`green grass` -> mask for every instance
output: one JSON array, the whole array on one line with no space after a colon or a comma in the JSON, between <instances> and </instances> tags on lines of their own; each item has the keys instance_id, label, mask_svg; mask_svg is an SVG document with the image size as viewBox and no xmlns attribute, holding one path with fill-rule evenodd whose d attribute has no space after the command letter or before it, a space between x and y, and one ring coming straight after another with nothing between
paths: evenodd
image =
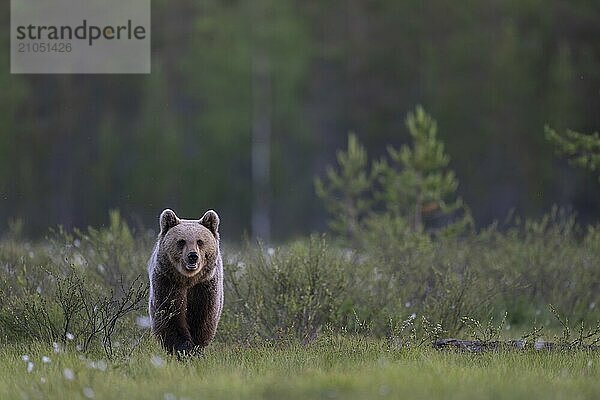
<instances>
[{"instance_id":1,"label":"green grass","mask_svg":"<svg viewBox=\"0 0 600 400\"><path fill-rule=\"evenodd\" d=\"M232 346L216 343L210 346L203 357L182 362L166 356L151 341L129 357L106 363L106 370L90 367L90 361L100 361L91 355L83 356L73 350L57 353L44 346L29 347L5 346L0 351L0 399L42 398L46 399L85 398L93 394L96 399L139 398L155 399L210 398L232 399L245 398L292 399L321 398L355 399L372 398L453 399L600 399L600 355L596 353L525 352L474 354L442 352L431 349L402 350L389 348L384 341L350 338L323 338L308 346L278 344L248 347ZM28 374L27 363L21 359L25 353L35 365ZM65 368L74 371L74 380L65 379ZM41 363L41 356L51 357L51 363ZM153 361L152 356L160 356L163 363Z\"/></svg>"}]
</instances>

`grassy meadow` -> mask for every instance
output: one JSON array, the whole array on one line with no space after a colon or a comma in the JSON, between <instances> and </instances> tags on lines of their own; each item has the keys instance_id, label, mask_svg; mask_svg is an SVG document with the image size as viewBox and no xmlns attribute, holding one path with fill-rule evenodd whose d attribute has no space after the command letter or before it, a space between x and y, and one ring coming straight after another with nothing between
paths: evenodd
<instances>
[{"instance_id":1,"label":"grassy meadow","mask_svg":"<svg viewBox=\"0 0 600 400\"><path fill-rule=\"evenodd\" d=\"M517 352L474 354L443 352L430 349L392 349L385 341L360 338L327 337L305 346L296 344L267 344L252 346L242 346L217 343L210 346L202 357L183 361L165 355L152 343L137 350L129 357L111 361L94 354L82 355L75 351L54 352L52 347L40 345L6 347L1 350L0 399L38 398L49 399L121 398L162 399L239 399L243 398L292 399L350 399L385 398L442 399L597 399L600 395L600 357L598 353L576 352ZM24 356L34 365L29 372ZM44 355L50 359L47 363L41 362Z\"/></svg>"}]
</instances>

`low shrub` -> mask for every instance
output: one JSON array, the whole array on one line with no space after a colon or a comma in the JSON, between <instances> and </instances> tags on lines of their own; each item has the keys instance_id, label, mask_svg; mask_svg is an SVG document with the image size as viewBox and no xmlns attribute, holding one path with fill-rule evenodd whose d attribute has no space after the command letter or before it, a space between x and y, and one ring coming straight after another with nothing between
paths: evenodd
<instances>
[{"instance_id":1,"label":"low shrub","mask_svg":"<svg viewBox=\"0 0 600 400\"><path fill-rule=\"evenodd\" d=\"M495 227L456 236L433 236L411 229L403 220L374 215L365 222L361 239L352 247L335 237L315 235L275 248L249 245L236 254L225 249L225 307L218 333L218 340L228 342L288 340L310 342L319 335L337 333L386 338L395 343L416 343L443 335L468 334L472 329L471 319L485 321L507 315L503 334L515 336L536 326L564 329L548 307L550 303L573 324L591 326L599 319L600 290L600 231L597 227L579 228L570 217L556 210L540 220L515 220L503 232ZM106 229L70 232L58 229L42 242L31 243L10 235L0 241L0 336L4 342L25 343L36 341L78 348L82 351L101 351L110 357L130 352L148 332L146 320L147 281L145 268L154 238L149 234L131 232L116 213Z\"/></svg>"}]
</instances>

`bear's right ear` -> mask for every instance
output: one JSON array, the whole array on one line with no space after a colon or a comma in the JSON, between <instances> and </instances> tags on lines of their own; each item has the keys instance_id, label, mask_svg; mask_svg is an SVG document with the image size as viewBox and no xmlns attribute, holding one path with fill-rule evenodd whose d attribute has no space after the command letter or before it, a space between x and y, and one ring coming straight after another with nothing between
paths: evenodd
<instances>
[{"instance_id":1,"label":"bear's right ear","mask_svg":"<svg viewBox=\"0 0 600 400\"><path fill-rule=\"evenodd\" d=\"M175 226L179 224L180 220L176 215L171 209L165 209L161 214L159 219L161 234L162 235L166 234L168 230Z\"/></svg>"},{"instance_id":2,"label":"bear's right ear","mask_svg":"<svg viewBox=\"0 0 600 400\"><path fill-rule=\"evenodd\" d=\"M220 221L218 214L213 210L208 210L199 221L201 225L206 226L204 227L208 228L217 238Z\"/></svg>"}]
</instances>

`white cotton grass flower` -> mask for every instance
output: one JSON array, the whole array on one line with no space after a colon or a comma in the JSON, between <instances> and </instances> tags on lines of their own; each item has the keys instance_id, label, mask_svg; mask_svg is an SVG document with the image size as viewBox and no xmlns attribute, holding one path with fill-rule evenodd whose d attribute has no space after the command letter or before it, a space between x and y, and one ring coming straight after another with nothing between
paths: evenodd
<instances>
[{"instance_id":1,"label":"white cotton grass flower","mask_svg":"<svg viewBox=\"0 0 600 400\"><path fill-rule=\"evenodd\" d=\"M64 378L70 381L74 380L75 379L75 375L72 369L66 368L63 370L63 374Z\"/></svg>"},{"instance_id":2,"label":"white cotton grass flower","mask_svg":"<svg viewBox=\"0 0 600 400\"><path fill-rule=\"evenodd\" d=\"M416 318L416 313L413 313L410 315L410 319L413 320Z\"/></svg>"},{"instance_id":3,"label":"white cotton grass flower","mask_svg":"<svg viewBox=\"0 0 600 400\"><path fill-rule=\"evenodd\" d=\"M161 357L157 355L153 355L150 360L154 367L159 368L163 367L164 365L164 361Z\"/></svg>"},{"instance_id":4,"label":"white cotton grass flower","mask_svg":"<svg viewBox=\"0 0 600 400\"><path fill-rule=\"evenodd\" d=\"M47 363L51 363L51 359L50 358L46 356L42 356L41 361L42 359L42 363L49 364Z\"/></svg>"},{"instance_id":5,"label":"white cotton grass flower","mask_svg":"<svg viewBox=\"0 0 600 400\"><path fill-rule=\"evenodd\" d=\"M273 247L269 247L267 250L267 254L270 256L273 256L275 253L275 249Z\"/></svg>"},{"instance_id":6,"label":"white cotton grass flower","mask_svg":"<svg viewBox=\"0 0 600 400\"><path fill-rule=\"evenodd\" d=\"M96 364L96 369L97 369L104 372L105 371L107 370L107 362L103 360L98 360Z\"/></svg>"},{"instance_id":7,"label":"white cotton grass flower","mask_svg":"<svg viewBox=\"0 0 600 400\"><path fill-rule=\"evenodd\" d=\"M87 398L91 399L95 398L95 394L94 390L90 387L84 387L83 390L83 395Z\"/></svg>"},{"instance_id":8,"label":"white cotton grass flower","mask_svg":"<svg viewBox=\"0 0 600 400\"><path fill-rule=\"evenodd\" d=\"M168 393L164 393L164 397L163 395L164 400L175 400L177 399L177 395L176 397L173 393L166 392Z\"/></svg>"},{"instance_id":9,"label":"white cotton grass flower","mask_svg":"<svg viewBox=\"0 0 600 400\"><path fill-rule=\"evenodd\" d=\"M34 363L30 361L27 364L27 372L30 373L31 373L34 367Z\"/></svg>"},{"instance_id":10,"label":"white cotton grass flower","mask_svg":"<svg viewBox=\"0 0 600 400\"><path fill-rule=\"evenodd\" d=\"M72 259L72 263L77 266L80 267L84 266L86 263L86 261L84 257L80 254L75 254Z\"/></svg>"},{"instance_id":11,"label":"white cotton grass flower","mask_svg":"<svg viewBox=\"0 0 600 400\"><path fill-rule=\"evenodd\" d=\"M72 333L68 332L67 331L66 335L65 335L67 339L71 341L74 340L75 336Z\"/></svg>"},{"instance_id":12,"label":"white cotton grass flower","mask_svg":"<svg viewBox=\"0 0 600 400\"><path fill-rule=\"evenodd\" d=\"M136 324L141 328L147 329L151 327L151 318L148 316L138 316L136 319Z\"/></svg>"},{"instance_id":13,"label":"white cotton grass flower","mask_svg":"<svg viewBox=\"0 0 600 400\"><path fill-rule=\"evenodd\" d=\"M24 355L22 355L21 358L24 362L28 362L30 360L28 355L26 354Z\"/></svg>"},{"instance_id":14,"label":"white cotton grass flower","mask_svg":"<svg viewBox=\"0 0 600 400\"><path fill-rule=\"evenodd\" d=\"M54 353L59 353L60 351L60 346L57 342L53 342L53 349Z\"/></svg>"},{"instance_id":15,"label":"white cotton grass flower","mask_svg":"<svg viewBox=\"0 0 600 400\"><path fill-rule=\"evenodd\" d=\"M383 384L379 386L379 388L378 392L380 396L386 396L390 393L390 389L387 385Z\"/></svg>"},{"instance_id":16,"label":"white cotton grass flower","mask_svg":"<svg viewBox=\"0 0 600 400\"><path fill-rule=\"evenodd\" d=\"M106 361L102 360L97 360L99 361L89 361L87 364L87 368L90 369L95 369L103 372L106 371L107 367L108 366Z\"/></svg>"},{"instance_id":17,"label":"white cotton grass flower","mask_svg":"<svg viewBox=\"0 0 600 400\"><path fill-rule=\"evenodd\" d=\"M46 378L45 377L41 377L40 379L40 383L43 384L47 383L46 382Z\"/></svg>"}]
</instances>

